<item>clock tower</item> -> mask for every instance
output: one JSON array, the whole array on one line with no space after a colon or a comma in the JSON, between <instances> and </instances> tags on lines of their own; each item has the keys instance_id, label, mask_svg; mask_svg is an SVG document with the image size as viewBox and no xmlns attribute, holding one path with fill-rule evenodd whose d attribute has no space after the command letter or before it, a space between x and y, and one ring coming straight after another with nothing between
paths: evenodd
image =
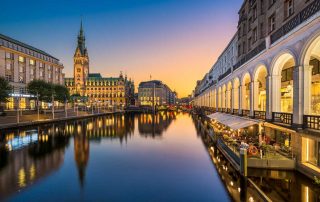
<instances>
[{"instance_id":1,"label":"clock tower","mask_svg":"<svg viewBox=\"0 0 320 202\"><path fill-rule=\"evenodd\" d=\"M82 95L80 96L85 96L86 82L87 79L89 74L89 59L87 49L85 45L85 38L82 25L82 21L81 20L80 30L78 36L77 47L74 56L74 83L75 91L76 93Z\"/></svg>"}]
</instances>

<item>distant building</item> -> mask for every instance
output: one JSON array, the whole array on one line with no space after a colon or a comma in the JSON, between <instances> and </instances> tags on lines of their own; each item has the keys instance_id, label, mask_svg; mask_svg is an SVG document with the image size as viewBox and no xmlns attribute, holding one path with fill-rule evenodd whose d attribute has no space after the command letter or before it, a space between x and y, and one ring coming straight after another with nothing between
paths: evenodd
<instances>
[{"instance_id":1,"label":"distant building","mask_svg":"<svg viewBox=\"0 0 320 202\"><path fill-rule=\"evenodd\" d=\"M51 83L60 84L64 84L64 75L62 71L64 67L59 61L60 60L43 51L31 46L1 34L0 35L0 76L6 78L6 80L10 82L10 84L13 88L13 94L21 96L20 101L20 109L35 109L35 100L30 100L26 94L26 87L29 82L36 79L43 80ZM18 105L18 100L11 97L6 104L6 109L15 109ZM46 103L42 103L42 107L46 107Z\"/></svg>"},{"instance_id":2,"label":"distant building","mask_svg":"<svg viewBox=\"0 0 320 202\"><path fill-rule=\"evenodd\" d=\"M78 95L87 97L89 103L99 102L103 105L123 106L128 105L134 103L134 82L129 79L121 73L120 73L119 77L102 77L100 73L90 73L89 62L89 58L87 49L85 45L85 38L82 26L82 22L81 24L80 31L78 37L78 41L76 50L74 56L74 78L66 78L65 83L69 90L71 95Z\"/></svg>"},{"instance_id":3,"label":"distant building","mask_svg":"<svg viewBox=\"0 0 320 202\"><path fill-rule=\"evenodd\" d=\"M163 105L168 105L175 104L176 97L176 93L171 90L167 85L158 80L154 80L150 81L142 82L139 84L138 93L138 100L140 104L140 105L144 106Z\"/></svg>"}]
</instances>

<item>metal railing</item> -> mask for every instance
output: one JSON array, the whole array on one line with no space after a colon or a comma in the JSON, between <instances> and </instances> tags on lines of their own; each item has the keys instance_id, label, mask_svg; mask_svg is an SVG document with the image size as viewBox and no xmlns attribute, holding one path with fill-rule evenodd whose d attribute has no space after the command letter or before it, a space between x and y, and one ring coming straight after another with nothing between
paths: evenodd
<instances>
[{"instance_id":1,"label":"metal railing","mask_svg":"<svg viewBox=\"0 0 320 202\"><path fill-rule=\"evenodd\" d=\"M302 23L308 19L320 10L320 0L316 0L313 2L300 12L292 18L280 28L270 36L271 44L272 44L288 33Z\"/></svg>"},{"instance_id":2,"label":"metal railing","mask_svg":"<svg viewBox=\"0 0 320 202\"><path fill-rule=\"evenodd\" d=\"M239 115L239 109L233 109L233 112L231 112L235 115Z\"/></svg>"},{"instance_id":3,"label":"metal railing","mask_svg":"<svg viewBox=\"0 0 320 202\"><path fill-rule=\"evenodd\" d=\"M264 120L266 119L266 111L262 111L256 110L254 112L254 118Z\"/></svg>"},{"instance_id":4,"label":"metal railing","mask_svg":"<svg viewBox=\"0 0 320 202\"><path fill-rule=\"evenodd\" d=\"M293 119L293 114L291 113L275 112L273 112L272 115L272 121L278 123L282 123L292 125Z\"/></svg>"},{"instance_id":5,"label":"metal railing","mask_svg":"<svg viewBox=\"0 0 320 202\"><path fill-rule=\"evenodd\" d=\"M303 127L306 128L318 130L320 130L320 116L314 115L304 115L303 118Z\"/></svg>"},{"instance_id":6,"label":"metal railing","mask_svg":"<svg viewBox=\"0 0 320 202\"><path fill-rule=\"evenodd\" d=\"M250 110L242 109L242 116L247 117L251 116L250 115Z\"/></svg>"},{"instance_id":7,"label":"metal railing","mask_svg":"<svg viewBox=\"0 0 320 202\"><path fill-rule=\"evenodd\" d=\"M266 49L266 44L265 39L264 41L257 46L257 47L252 50L247 54L237 63L233 66L233 71L235 70L251 59L260 53L264 50Z\"/></svg>"}]
</instances>

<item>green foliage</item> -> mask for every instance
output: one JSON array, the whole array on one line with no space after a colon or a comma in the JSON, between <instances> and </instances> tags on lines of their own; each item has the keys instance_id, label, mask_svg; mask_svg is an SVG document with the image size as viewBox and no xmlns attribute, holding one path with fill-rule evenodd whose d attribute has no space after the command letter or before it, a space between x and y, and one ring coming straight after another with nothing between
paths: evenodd
<instances>
[{"instance_id":1,"label":"green foliage","mask_svg":"<svg viewBox=\"0 0 320 202\"><path fill-rule=\"evenodd\" d=\"M65 102L66 98L68 101L70 98L69 92L67 88L65 86L61 85L54 84L46 82L42 80L34 80L30 82L27 87L30 93L36 96L38 95L40 101L49 102L53 101L52 100L52 96L54 96L54 99L57 101L61 102Z\"/></svg>"},{"instance_id":2,"label":"green foliage","mask_svg":"<svg viewBox=\"0 0 320 202\"><path fill-rule=\"evenodd\" d=\"M55 97L54 95L55 100L61 102L65 102L65 101L70 99L70 95L68 90L65 86L61 85L54 85L54 93Z\"/></svg>"},{"instance_id":3,"label":"green foliage","mask_svg":"<svg viewBox=\"0 0 320 202\"><path fill-rule=\"evenodd\" d=\"M5 78L1 77L0 78L0 102L8 102L9 94L12 89L9 83Z\"/></svg>"}]
</instances>

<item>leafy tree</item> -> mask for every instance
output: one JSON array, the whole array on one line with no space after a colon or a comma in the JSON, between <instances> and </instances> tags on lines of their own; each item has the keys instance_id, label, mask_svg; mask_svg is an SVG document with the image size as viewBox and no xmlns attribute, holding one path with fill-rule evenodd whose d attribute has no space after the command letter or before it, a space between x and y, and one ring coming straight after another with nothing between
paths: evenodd
<instances>
[{"instance_id":1,"label":"leafy tree","mask_svg":"<svg viewBox=\"0 0 320 202\"><path fill-rule=\"evenodd\" d=\"M57 102L58 101L62 103L66 102L65 101L70 99L70 95L68 90L67 87L66 87L62 85L54 85L54 96L55 94L54 98Z\"/></svg>"},{"instance_id":2,"label":"leafy tree","mask_svg":"<svg viewBox=\"0 0 320 202\"><path fill-rule=\"evenodd\" d=\"M38 96L39 100L39 101L43 101L48 102L51 100L52 92L52 85L42 80L32 80L27 86L29 93L34 94L32 95Z\"/></svg>"},{"instance_id":3,"label":"leafy tree","mask_svg":"<svg viewBox=\"0 0 320 202\"><path fill-rule=\"evenodd\" d=\"M8 102L9 94L12 89L12 88L9 83L5 78L1 77L0 78L0 103L4 102Z\"/></svg>"}]
</instances>

